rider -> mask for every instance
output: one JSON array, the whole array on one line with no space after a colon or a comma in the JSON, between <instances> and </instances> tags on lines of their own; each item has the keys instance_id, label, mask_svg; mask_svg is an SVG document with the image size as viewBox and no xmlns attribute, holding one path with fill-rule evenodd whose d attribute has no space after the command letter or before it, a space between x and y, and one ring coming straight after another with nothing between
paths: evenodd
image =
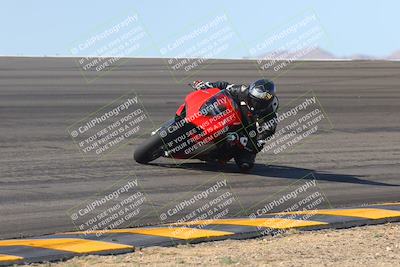
<instances>
[{"instance_id":1,"label":"rider","mask_svg":"<svg viewBox=\"0 0 400 267\"><path fill-rule=\"evenodd\" d=\"M245 131L241 131L236 134L232 133L227 135L227 139L232 142L239 142L242 149L235 156L235 160L244 171L253 167L257 153L261 151L264 143L263 141L274 134L277 126L277 116L276 112L279 105L278 99L275 93L276 92L274 83L266 79L262 79L254 82L249 85L239 84L232 84L224 81L210 82L200 80L193 82L193 89L200 90L211 88L218 88L227 91L232 97L239 107L242 117L242 121Z\"/></svg>"}]
</instances>

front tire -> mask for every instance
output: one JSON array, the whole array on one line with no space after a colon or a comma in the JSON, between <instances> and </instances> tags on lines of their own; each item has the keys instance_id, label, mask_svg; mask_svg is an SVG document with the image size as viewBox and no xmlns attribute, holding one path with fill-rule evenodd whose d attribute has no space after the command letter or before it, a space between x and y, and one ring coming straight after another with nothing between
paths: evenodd
<instances>
[{"instance_id":1,"label":"front tire","mask_svg":"<svg viewBox=\"0 0 400 267\"><path fill-rule=\"evenodd\" d=\"M163 155L163 151L162 147L163 145L163 141L159 134L157 133L153 135L137 148L134 152L134 160L139 163L144 164L146 164L162 156Z\"/></svg>"}]
</instances>

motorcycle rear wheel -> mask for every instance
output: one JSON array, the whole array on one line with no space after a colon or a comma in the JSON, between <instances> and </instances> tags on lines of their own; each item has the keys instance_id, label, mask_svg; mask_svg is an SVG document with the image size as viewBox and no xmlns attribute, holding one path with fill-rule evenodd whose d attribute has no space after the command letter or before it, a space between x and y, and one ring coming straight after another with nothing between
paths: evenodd
<instances>
[{"instance_id":1,"label":"motorcycle rear wheel","mask_svg":"<svg viewBox=\"0 0 400 267\"><path fill-rule=\"evenodd\" d=\"M236 164L240 171L240 172L244 173L248 173L254 166L254 163L250 161L248 162L244 162L237 157L234 158Z\"/></svg>"}]
</instances>

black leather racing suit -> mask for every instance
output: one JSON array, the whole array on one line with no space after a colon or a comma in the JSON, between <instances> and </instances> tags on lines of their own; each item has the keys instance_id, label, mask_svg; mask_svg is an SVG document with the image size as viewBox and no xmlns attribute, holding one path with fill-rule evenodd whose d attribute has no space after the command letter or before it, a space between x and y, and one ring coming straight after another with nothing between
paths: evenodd
<instances>
[{"instance_id":1,"label":"black leather racing suit","mask_svg":"<svg viewBox=\"0 0 400 267\"><path fill-rule=\"evenodd\" d=\"M275 96L271 103L262 114L258 114L257 111L251 110L251 109L247 102L249 85L237 85L222 81L218 81L209 83L212 87L227 91L231 96L239 107L241 114L244 129L238 132L239 137L245 138L246 142L241 142L243 149L238 150L235 156L235 161L240 164L245 163L250 164L251 168L253 165L255 160L256 154L262 150L263 146L261 140L264 140L271 136L275 133L277 124L276 121L277 116L276 112L279 105L277 97Z\"/></svg>"}]
</instances>

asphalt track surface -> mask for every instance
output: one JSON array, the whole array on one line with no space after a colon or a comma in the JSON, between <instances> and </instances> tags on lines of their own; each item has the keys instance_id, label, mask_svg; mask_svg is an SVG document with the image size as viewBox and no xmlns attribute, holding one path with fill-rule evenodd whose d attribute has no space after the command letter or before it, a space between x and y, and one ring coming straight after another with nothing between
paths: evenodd
<instances>
[{"instance_id":1,"label":"asphalt track surface","mask_svg":"<svg viewBox=\"0 0 400 267\"><path fill-rule=\"evenodd\" d=\"M130 59L111 71L89 83L84 79L73 58L0 58L0 238L7 238L75 230L67 211L109 187L126 175L136 175L151 204L143 208L154 211L141 214L131 225L156 224L160 222L160 215L165 204L174 201L191 192L199 192L206 181L221 174L229 180L230 189L240 201L231 206L229 216L247 215L263 204L265 199L287 189L289 185L312 173L331 207L341 207L400 201L400 116L400 62L301 62L279 77L275 77L282 107L312 89L332 123L332 129L317 131L316 136L282 156L264 154L259 157L253 172L246 174L238 173L233 162L224 167L208 165L192 159L177 167L171 159L161 159L150 165L139 165L132 160L132 150L144 140L138 137L103 159L83 158L66 131L68 126L117 98L133 90L138 93L154 124L158 125L170 118L190 90L184 82L178 83L174 80L164 61L156 59ZM252 61L216 61L195 74L191 79L224 80L235 82L249 82L262 76ZM177 77L184 78L186 73L177 72ZM154 127L149 124L145 130L150 131ZM270 77L274 73L261 73Z\"/></svg>"}]
</instances>

